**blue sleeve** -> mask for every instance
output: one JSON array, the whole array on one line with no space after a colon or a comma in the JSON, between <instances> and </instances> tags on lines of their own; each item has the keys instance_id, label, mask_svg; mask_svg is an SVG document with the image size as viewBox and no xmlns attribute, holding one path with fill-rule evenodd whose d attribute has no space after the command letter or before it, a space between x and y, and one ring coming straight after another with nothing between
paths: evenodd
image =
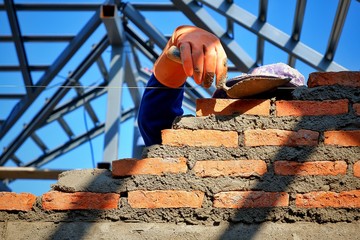
<instances>
[{"instance_id":1,"label":"blue sleeve","mask_svg":"<svg viewBox=\"0 0 360 240\"><path fill-rule=\"evenodd\" d=\"M181 116L183 114L182 103L184 92L184 88L182 87L175 89L169 88L163 85L152 75L149 80L146 88L143 95L140 106L138 116L138 124L140 132L144 140L146 146L148 146L161 143L161 130L171 128L173 122L177 116Z\"/></svg>"}]
</instances>

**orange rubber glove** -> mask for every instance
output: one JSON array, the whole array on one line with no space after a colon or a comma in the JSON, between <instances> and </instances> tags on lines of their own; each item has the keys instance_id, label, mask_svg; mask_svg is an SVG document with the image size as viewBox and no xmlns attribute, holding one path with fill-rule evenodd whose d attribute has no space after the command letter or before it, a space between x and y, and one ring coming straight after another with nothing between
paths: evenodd
<instances>
[{"instance_id":1,"label":"orange rubber glove","mask_svg":"<svg viewBox=\"0 0 360 240\"><path fill-rule=\"evenodd\" d=\"M192 76L197 84L202 84L204 87L209 88L213 81L215 74L216 76L216 83L227 77L227 57L218 37L200 28L192 26L181 26L176 28L171 38L168 42L162 53L154 64L154 74L158 81L167 87L174 88L180 87L186 80L186 78ZM166 53L171 46L176 46L180 51L182 64L175 62L167 57Z\"/></svg>"}]
</instances>

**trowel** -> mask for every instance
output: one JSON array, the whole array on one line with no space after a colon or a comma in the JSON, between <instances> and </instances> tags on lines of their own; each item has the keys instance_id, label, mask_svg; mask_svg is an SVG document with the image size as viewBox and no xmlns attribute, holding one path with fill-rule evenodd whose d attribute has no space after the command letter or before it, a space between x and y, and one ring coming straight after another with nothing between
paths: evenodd
<instances>
[{"instance_id":1,"label":"trowel","mask_svg":"<svg viewBox=\"0 0 360 240\"><path fill-rule=\"evenodd\" d=\"M227 80L225 79L220 80L216 86L219 91L221 89L226 92L226 93L229 98L243 98L251 96L272 90L280 86L282 86L290 82L291 78L287 77L283 77L270 74L269 75L263 74L259 75L255 74L243 74ZM179 49L175 45L169 48L167 53L167 57L175 62L182 63Z\"/></svg>"}]
</instances>

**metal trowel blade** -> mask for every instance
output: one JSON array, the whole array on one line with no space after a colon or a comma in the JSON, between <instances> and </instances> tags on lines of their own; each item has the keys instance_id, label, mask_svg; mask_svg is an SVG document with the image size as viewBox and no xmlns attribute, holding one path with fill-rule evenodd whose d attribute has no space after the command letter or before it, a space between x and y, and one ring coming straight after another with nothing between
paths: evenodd
<instances>
[{"instance_id":1,"label":"metal trowel blade","mask_svg":"<svg viewBox=\"0 0 360 240\"><path fill-rule=\"evenodd\" d=\"M234 81L238 81L226 90L227 95L231 98L243 98L269 91L285 84L291 81L291 78L282 78L274 76L252 75L248 75L237 79L235 78L228 82Z\"/></svg>"}]
</instances>

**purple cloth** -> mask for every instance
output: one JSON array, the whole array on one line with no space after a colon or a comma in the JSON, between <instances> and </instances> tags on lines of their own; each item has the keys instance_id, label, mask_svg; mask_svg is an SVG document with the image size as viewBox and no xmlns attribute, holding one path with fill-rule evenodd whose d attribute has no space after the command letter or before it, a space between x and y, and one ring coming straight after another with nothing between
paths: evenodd
<instances>
[{"instance_id":1,"label":"purple cloth","mask_svg":"<svg viewBox=\"0 0 360 240\"><path fill-rule=\"evenodd\" d=\"M295 69L283 63L278 63L274 64L271 64L258 67L252 70L249 74L256 75L270 75L283 77L287 77L291 78L290 85L297 86L303 86L305 82L304 76L301 73Z\"/></svg>"}]
</instances>

